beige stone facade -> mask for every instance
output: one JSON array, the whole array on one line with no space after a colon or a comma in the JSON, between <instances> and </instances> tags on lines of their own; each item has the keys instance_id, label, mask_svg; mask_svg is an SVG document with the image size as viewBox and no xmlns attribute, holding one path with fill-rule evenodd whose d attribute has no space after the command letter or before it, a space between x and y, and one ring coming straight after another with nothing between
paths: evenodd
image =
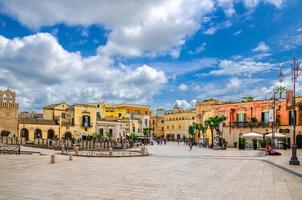
<instances>
[{"instance_id":1,"label":"beige stone facade","mask_svg":"<svg viewBox=\"0 0 302 200\"><path fill-rule=\"evenodd\" d=\"M6 89L8 90L0 90L0 134L4 136L8 134L10 136L17 136L18 134L18 105L16 102L16 94L12 90Z\"/></svg>"},{"instance_id":2,"label":"beige stone facade","mask_svg":"<svg viewBox=\"0 0 302 200\"><path fill-rule=\"evenodd\" d=\"M164 125L165 129L164 130L164 135L169 139L174 140L179 139L184 137L182 136L189 137L188 130L190 125L191 125L196 122L195 121L196 113L194 109L181 109L177 107L174 107L173 110L167 111L165 113L164 118L165 116Z\"/></svg>"}]
</instances>

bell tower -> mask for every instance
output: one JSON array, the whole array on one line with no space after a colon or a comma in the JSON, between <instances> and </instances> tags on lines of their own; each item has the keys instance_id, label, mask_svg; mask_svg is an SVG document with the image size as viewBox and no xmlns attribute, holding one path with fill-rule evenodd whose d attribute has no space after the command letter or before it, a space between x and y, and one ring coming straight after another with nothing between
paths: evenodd
<instances>
[{"instance_id":1,"label":"bell tower","mask_svg":"<svg viewBox=\"0 0 302 200\"><path fill-rule=\"evenodd\" d=\"M9 89L5 89L7 90L0 90L0 136L14 136L12 135L18 136L18 127L17 129L18 123L18 105L16 102L16 93Z\"/></svg>"}]
</instances>

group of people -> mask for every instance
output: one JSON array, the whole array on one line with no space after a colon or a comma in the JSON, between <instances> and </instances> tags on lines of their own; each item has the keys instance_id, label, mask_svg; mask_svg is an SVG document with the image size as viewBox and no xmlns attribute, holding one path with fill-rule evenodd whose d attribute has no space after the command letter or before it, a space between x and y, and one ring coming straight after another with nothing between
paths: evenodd
<instances>
[{"instance_id":1,"label":"group of people","mask_svg":"<svg viewBox=\"0 0 302 200\"><path fill-rule=\"evenodd\" d=\"M156 140L158 145L162 145L164 142L164 145L166 145L167 139L163 137L158 137L160 138L156 138Z\"/></svg>"}]
</instances>

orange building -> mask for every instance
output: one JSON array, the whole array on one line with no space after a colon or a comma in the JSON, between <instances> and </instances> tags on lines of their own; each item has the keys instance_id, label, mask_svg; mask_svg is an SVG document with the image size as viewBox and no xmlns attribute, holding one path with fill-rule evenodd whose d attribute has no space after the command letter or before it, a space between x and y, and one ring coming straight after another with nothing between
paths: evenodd
<instances>
[{"instance_id":1,"label":"orange building","mask_svg":"<svg viewBox=\"0 0 302 200\"><path fill-rule=\"evenodd\" d=\"M224 138L227 140L229 146L233 146L233 143L237 141L240 133L241 134L247 133L252 131L257 132L262 134L272 132L272 124L269 120L269 109L273 108L274 104L273 100L258 100L243 102L222 102L215 100L211 99L203 102L198 102L196 105L196 115L197 123L203 123L207 119L212 116L219 115L223 115L227 118L224 124L223 133ZM281 99L276 101L275 107L276 119L276 132L285 134L289 137L287 143L290 144L293 140L293 136L291 127L293 119L292 118L292 111L286 110L286 104L285 99ZM297 106L296 138L297 144L301 149L302 147L302 97L296 98Z\"/></svg>"}]
</instances>

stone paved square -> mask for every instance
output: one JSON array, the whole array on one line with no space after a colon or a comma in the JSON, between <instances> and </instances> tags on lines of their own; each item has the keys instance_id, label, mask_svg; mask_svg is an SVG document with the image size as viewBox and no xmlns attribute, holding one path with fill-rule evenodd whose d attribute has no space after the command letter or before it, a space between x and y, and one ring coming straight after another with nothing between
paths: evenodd
<instances>
[{"instance_id":1,"label":"stone paved square","mask_svg":"<svg viewBox=\"0 0 302 200\"><path fill-rule=\"evenodd\" d=\"M74 157L74 161L69 161L67 156L56 155L56 164L50 164L50 156L51 150L41 150L47 155L0 155L0 200L39 199L128 199L283 199L302 199L302 179L284 171L261 160L258 156L258 151L249 150L241 151L230 149L223 151L216 151L208 149L201 149L196 147L190 152L188 147L180 144L169 143L165 146L148 146L150 156L146 157L120 158L96 158Z\"/></svg>"}]
</instances>

